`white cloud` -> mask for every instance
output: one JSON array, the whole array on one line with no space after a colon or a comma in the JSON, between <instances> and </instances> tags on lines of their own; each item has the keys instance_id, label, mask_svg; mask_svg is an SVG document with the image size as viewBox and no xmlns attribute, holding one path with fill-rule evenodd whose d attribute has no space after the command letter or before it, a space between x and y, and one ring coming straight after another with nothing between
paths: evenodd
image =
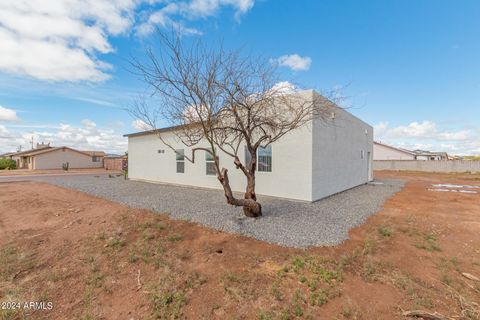
<instances>
[{"instance_id":1,"label":"white cloud","mask_svg":"<svg viewBox=\"0 0 480 320\"><path fill-rule=\"evenodd\" d=\"M434 151L445 151L454 154L480 154L480 127L476 130L472 129L450 130L439 127L435 122L429 121L424 121L420 122L413 122L407 125L402 125L395 127L390 127L387 122L381 122L374 126L374 130L375 140L390 144L396 146L411 150L420 149Z\"/></svg>"},{"instance_id":2,"label":"white cloud","mask_svg":"<svg viewBox=\"0 0 480 320\"><path fill-rule=\"evenodd\" d=\"M146 35L152 32L158 26L165 28L172 28L182 34L193 35L199 35L203 33L197 29L185 26L185 20L193 20L204 19L216 15L222 7L232 7L235 11L235 17L237 20L254 6L254 0L192 0L190 1L184 1L170 2L161 9L154 12L148 17L147 21L140 25L137 30L138 34Z\"/></svg>"},{"instance_id":3,"label":"white cloud","mask_svg":"<svg viewBox=\"0 0 480 320\"><path fill-rule=\"evenodd\" d=\"M306 71L310 68L312 61L310 57L301 57L300 55L296 54L292 54L290 55L284 55L276 59L272 59L271 62L276 63L280 66L287 67L293 70L294 71Z\"/></svg>"},{"instance_id":4,"label":"white cloud","mask_svg":"<svg viewBox=\"0 0 480 320\"><path fill-rule=\"evenodd\" d=\"M73 99L80 101L86 102L102 106L114 108L120 108L115 104L111 102L99 99L90 98L78 97Z\"/></svg>"},{"instance_id":5,"label":"white cloud","mask_svg":"<svg viewBox=\"0 0 480 320\"><path fill-rule=\"evenodd\" d=\"M19 119L15 110L6 108L1 106L0 107L0 121L18 121Z\"/></svg>"},{"instance_id":6,"label":"white cloud","mask_svg":"<svg viewBox=\"0 0 480 320\"><path fill-rule=\"evenodd\" d=\"M391 129L387 132L390 136L397 137L420 137L429 138L435 135L437 130L436 128L436 124L432 122L428 121L424 121L420 123L418 122L413 122L406 126L399 126Z\"/></svg>"},{"instance_id":7,"label":"white cloud","mask_svg":"<svg viewBox=\"0 0 480 320\"><path fill-rule=\"evenodd\" d=\"M60 123L56 129L45 129L26 131L25 130L19 131L10 130L4 132L0 127L0 133L5 133L0 135L0 144L1 148L0 153L14 151L21 145L24 150L29 149L32 135L35 143L40 142L51 143L52 146L67 146L81 150L97 150L116 153L124 153L127 149L127 141L120 133L110 128L99 128L97 124L90 120L83 120L80 126L75 126L70 124ZM4 126L3 129L8 130Z\"/></svg>"},{"instance_id":8,"label":"white cloud","mask_svg":"<svg viewBox=\"0 0 480 320\"><path fill-rule=\"evenodd\" d=\"M90 129L96 128L96 123L88 119L85 119L81 121L81 123L85 128Z\"/></svg>"},{"instance_id":9,"label":"white cloud","mask_svg":"<svg viewBox=\"0 0 480 320\"><path fill-rule=\"evenodd\" d=\"M184 21L202 19L216 15L221 8L226 7L234 8L237 19L254 6L254 0L191 0L187 1L153 0L1 0L0 5L0 71L14 75L26 76L36 79L57 82L76 82L81 81L100 82L110 78L111 65L98 58L99 55L115 52L108 38L130 32L135 23L135 17L148 17L137 28L138 33L148 34L157 26L173 28L184 34L202 34L199 30L185 26ZM159 6L162 8L148 15L146 13Z\"/></svg>"},{"instance_id":10,"label":"white cloud","mask_svg":"<svg viewBox=\"0 0 480 320\"><path fill-rule=\"evenodd\" d=\"M298 89L296 86L288 81L282 81L277 83L272 87L272 91L274 92L278 92L280 94L291 93L297 91Z\"/></svg>"},{"instance_id":11,"label":"white cloud","mask_svg":"<svg viewBox=\"0 0 480 320\"><path fill-rule=\"evenodd\" d=\"M107 39L111 35L118 35L128 30L132 26L134 10L138 2L137 0L119 0L115 1L103 0L5 0L0 2L0 42L2 46L0 53L0 71L20 75L26 75L37 79L53 81L78 81L85 80L94 82L108 79L109 75L105 71L112 67L94 57L98 53L104 54L114 51Z\"/></svg>"},{"instance_id":12,"label":"white cloud","mask_svg":"<svg viewBox=\"0 0 480 320\"><path fill-rule=\"evenodd\" d=\"M152 126L151 126L144 121L139 119L135 119L137 120L132 121L131 125L135 130L142 131L152 130L153 129Z\"/></svg>"},{"instance_id":13,"label":"white cloud","mask_svg":"<svg viewBox=\"0 0 480 320\"><path fill-rule=\"evenodd\" d=\"M388 127L388 123L386 122L381 122L375 125L374 126L374 133L376 138L378 137L382 137L384 136L386 131Z\"/></svg>"},{"instance_id":14,"label":"white cloud","mask_svg":"<svg viewBox=\"0 0 480 320\"><path fill-rule=\"evenodd\" d=\"M0 126L0 134L7 134L8 132L8 131L5 126L1 125Z\"/></svg>"}]
</instances>

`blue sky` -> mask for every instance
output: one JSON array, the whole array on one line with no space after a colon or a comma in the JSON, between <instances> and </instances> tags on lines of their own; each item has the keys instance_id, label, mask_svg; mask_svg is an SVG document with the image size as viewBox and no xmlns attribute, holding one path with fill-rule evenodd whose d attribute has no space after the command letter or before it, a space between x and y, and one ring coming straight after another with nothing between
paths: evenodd
<instances>
[{"instance_id":1,"label":"blue sky","mask_svg":"<svg viewBox=\"0 0 480 320\"><path fill-rule=\"evenodd\" d=\"M263 56L279 63L283 78L323 92L339 89L348 99L344 102L350 111L375 127L376 140L404 147L447 151L454 154L480 154L480 17L480 1L412 0L332 0L328 1L238 0L187 0L183 1L97 0L70 2L59 0L35 2L31 1L5 0L0 5L0 117L0 152L12 151L19 145L28 148L29 139L62 145L120 153L126 150L126 141L121 135L138 130L129 114L122 109L129 107L137 94L145 89L144 84L128 71L131 57L142 58L144 47L154 40L150 31L154 27L183 30L185 40L200 37L213 46L222 40L227 48L243 48L244 52Z\"/></svg>"}]
</instances>

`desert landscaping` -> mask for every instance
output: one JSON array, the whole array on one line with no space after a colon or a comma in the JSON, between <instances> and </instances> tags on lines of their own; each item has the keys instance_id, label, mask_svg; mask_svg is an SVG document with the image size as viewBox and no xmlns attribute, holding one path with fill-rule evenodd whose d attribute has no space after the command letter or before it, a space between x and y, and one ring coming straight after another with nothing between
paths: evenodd
<instances>
[{"instance_id":1,"label":"desert landscaping","mask_svg":"<svg viewBox=\"0 0 480 320\"><path fill-rule=\"evenodd\" d=\"M480 44L476 30L480 30L480 1L403 1L146 0L0 0L0 320L455 320L480 320Z\"/></svg>"},{"instance_id":2,"label":"desert landscaping","mask_svg":"<svg viewBox=\"0 0 480 320\"><path fill-rule=\"evenodd\" d=\"M289 248L256 240L250 237L205 227L197 223L171 219L167 214L126 206L81 192L39 181L6 182L1 184L0 203L0 301L34 301L51 302L52 308L0 310L1 319L403 319L408 315L423 314L425 319L480 319L480 237L478 231L480 224L480 174L442 174L382 171L374 173L376 179L404 181L405 185L387 199L377 213L373 214L361 226L351 229L347 239L339 245L302 248ZM120 176L104 179L124 179ZM478 192L458 192L464 189Z\"/></svg>"}]
</instances>

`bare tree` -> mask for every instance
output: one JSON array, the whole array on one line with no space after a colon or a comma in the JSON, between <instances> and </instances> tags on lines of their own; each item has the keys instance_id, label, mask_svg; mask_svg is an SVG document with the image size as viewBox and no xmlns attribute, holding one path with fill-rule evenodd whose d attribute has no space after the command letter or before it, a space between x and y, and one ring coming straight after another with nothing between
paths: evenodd
<instances>
[{"instance_id":1,"label":"bare tree","mask_svg":"<svg viewBox=\"0 0 480 320\"><path fill-rule=\"evenodd\" d=\"M158 32L160 43L159 50L147 49L147 64L137 60L131 61L134 68L152 90L152 95L158 99L158 103L151 105L144 100L139 100L130 110L132 115L146 123L165 145L177 153L171 141L165 139L163 130L158 129L157 124L160 119L168 121L173 127L175 138L193 151L184 157L194 164L196 151L202 150L212 155L217 177L223 188L228 205L242 206L246 216L253 217L261 216L262 209L255 192L255 176L257 168L257 152L278 140L286 134L304 125L315 117L322 117L325 113L325 104L329 100L315 101L300 94L292 94L292 87L286 82L279 82L276 67L264 59L256 57L244 57L237 51L227 51L222 48L212 49L197 41L190 45L185 45L181 38ZM247 182L244 199L235 198L231 188L227 169L220 166L219 152L230 156L235 166L246 176ZM239 156L241 148L245 148L248 160L242 161ZM199 147L200 142L208 144L208 148Z\"/></svg>"}]
</instances>

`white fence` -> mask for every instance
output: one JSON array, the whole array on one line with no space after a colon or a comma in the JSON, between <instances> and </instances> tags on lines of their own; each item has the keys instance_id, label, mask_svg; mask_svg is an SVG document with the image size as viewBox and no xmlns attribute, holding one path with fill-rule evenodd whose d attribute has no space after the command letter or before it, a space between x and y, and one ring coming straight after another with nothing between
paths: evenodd
<instances>
[{"instance_id":1,"label":"white fence","mask_svg":"<svg viewBox=\"0 0 480 320\"><path fill-rule=\"evenodd\" d=\"M388 170L411 171L436 172L480 172L480 161L453 160L445 161L431 161L409 160L375 160L373 163L373 170Z\"/></svg>"}]
</instances>

